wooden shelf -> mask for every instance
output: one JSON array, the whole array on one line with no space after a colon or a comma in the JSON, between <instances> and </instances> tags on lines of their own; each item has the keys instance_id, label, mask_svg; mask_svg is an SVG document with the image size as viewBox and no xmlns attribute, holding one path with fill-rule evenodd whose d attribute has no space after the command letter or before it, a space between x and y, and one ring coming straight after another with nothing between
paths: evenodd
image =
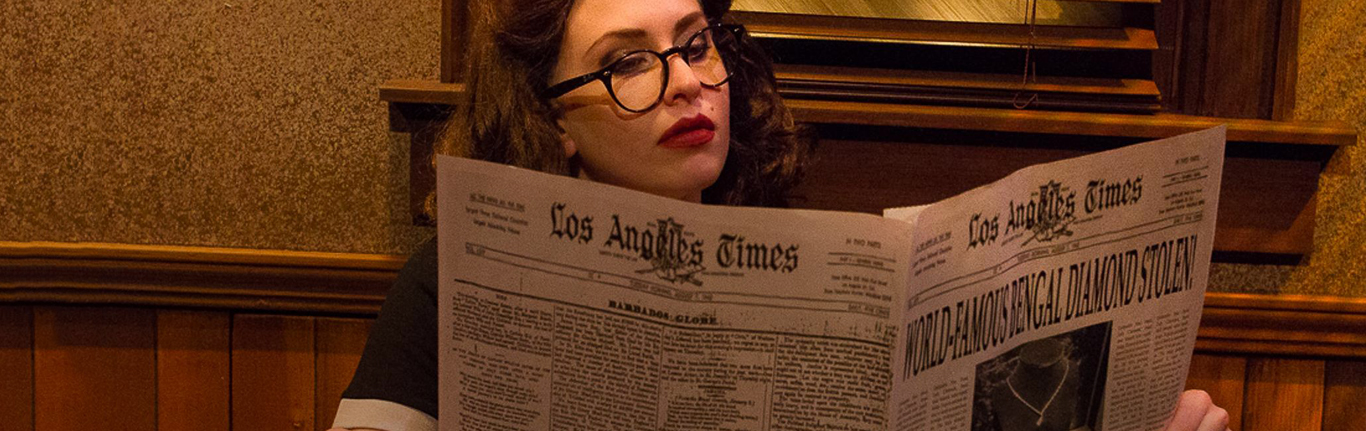
<instances>
[{"instance_id":1,"label":"wooden shelf","mask_svg":"<svg viewBox=\"0 0 1366 431\"><path fill-rule=\"evenodd\" d=\"M786 100L799 121L814 123L995 131L1002 132L1035 133L1144 138L1162 138L1224 124L1229 126L1229 141L1287 144L1347 146L1356 144L1356 131L1351 126L1335 122L1290 122L1202 117L1174 114L1136 115L1083 113L1025 110L813 100ZM449 105L458 103L464 91L464 84L414 80L391 80L381 85L380 98L386 102Z\"/></svg>"},{"instance_id":2,"label":"wooden shelf","mask_svg":"<svg viewBox=\"0 0 1366 431\"><path fill-rule=\"evenodd\" d=\"M799 121L817 123L928 128L940 129L1144 138L1163 138L1224 124L1228 125L1228 141L1235 142L1344 146L1355 145L1357 132L1349 126L1334 122L1289 122L1201 117L1173 114L1135 115L933 106L880 103L840 102L815 100L787 100L787 104Z\"/></svg>"},{"instance_id":3,"label":"wooden shelf","mask_svg":"<svg viewBox=\"0 0 1366 431\"><path fill-rule=\"evenodd\" d=\"M454 105L459 103L465 91L465 85L461 83L449 83L425 80L389 80L379 86L379 96L382 101L393 103L410 103L448 105Z\"/></svg>"}]
</instances>

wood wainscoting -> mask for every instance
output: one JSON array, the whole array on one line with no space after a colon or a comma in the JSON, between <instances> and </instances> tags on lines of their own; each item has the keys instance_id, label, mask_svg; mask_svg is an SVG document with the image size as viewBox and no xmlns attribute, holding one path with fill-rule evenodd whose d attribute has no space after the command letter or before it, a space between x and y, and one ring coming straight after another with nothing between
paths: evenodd
<instances>
[{"instance_id":1,"label":"wood wainscoting","mask_svg":"<svg viewBox=\"0 0 1366 431\"><path fill-rule=\"evenodd\" d=\"M403 260L400 256L102 244L0 243L0 430L86 430L91 429L326 430L361 354L374 315ZM1234 430L1366 430L1366 419L1359 407L1366 394L1366 299L1210 293L1207 297L1188 386L1208 390L1217 403L1230 411Z\"/></svg>"},{"instance_id":2,"label":"wood wainscoting","mask_svg":"<svg viewBox=\"0 0 1366 431\"><path fill-rule=\"evenodd\" d=\"M341 396L357 365L372 319L162 308L35 305L0 305L0 418L0 429L11 430L326 430L330 424Z\"/></svg>"}]
</instances>

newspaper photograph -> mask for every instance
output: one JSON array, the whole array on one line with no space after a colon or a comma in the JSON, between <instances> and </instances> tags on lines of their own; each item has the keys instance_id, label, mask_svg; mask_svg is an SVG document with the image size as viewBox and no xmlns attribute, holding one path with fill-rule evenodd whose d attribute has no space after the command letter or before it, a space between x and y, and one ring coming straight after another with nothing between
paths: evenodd
<instances>
[{"instance_id":1,"label":"newspaper photograph","mask_svg":"<svg viewBox=\"0 0 1366 431\"><path fill-rule=\"evenodd\" d=\"M929 206L888 210L884 216L843 212L713 206L689 203L602 184L443 155L438 161L439 348L440 430L1077 430L1144 430L1161 428L1185 382L1208 272L1225 137L1221 128L1027 168L991 184Z\"/></svg>"}]
</instances>

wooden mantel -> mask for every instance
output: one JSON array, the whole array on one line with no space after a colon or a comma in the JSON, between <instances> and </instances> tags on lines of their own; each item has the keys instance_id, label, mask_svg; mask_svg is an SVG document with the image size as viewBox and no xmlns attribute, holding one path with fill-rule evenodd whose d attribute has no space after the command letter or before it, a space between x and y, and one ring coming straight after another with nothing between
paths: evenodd
<instances>
[{"instance_id":1,"label":"wooden mantel","mask_svg":"<svg viewBox=\"0 0 1366 431\"><path fill-rule=\"evenodd\" d=\"M1277 143L1294 145L1349 146L1355 144L1357 132L1349 126L1338 122L1291 122L1249 119L1203 117L1177 114L1140 115L1031 110L1006 110L985 108L790 99L785 101L801 122L877 126L913 126L921 128L1027 133L1058 134L1156 139L1225 124L1229 127L1228 141L1255 143ZM379 87L379 99L392 104L410 104L453 105L459 103L464 92L465 84L418 80L390 80Z\"/></svg>"}]
</instances>

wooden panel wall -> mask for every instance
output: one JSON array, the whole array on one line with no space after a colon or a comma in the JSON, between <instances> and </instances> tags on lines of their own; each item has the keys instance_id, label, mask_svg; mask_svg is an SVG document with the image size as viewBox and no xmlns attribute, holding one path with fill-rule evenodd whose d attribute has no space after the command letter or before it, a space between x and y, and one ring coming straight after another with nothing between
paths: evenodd
<instances>
[{"instance_id":1,"label":"wooden panel wall","mask_svg":"<svg viewBox=\"0 0 1366 431\"><path fill-rule=\"evenodd\" d=\"M1249 355L1235 356L1197 352L1193 359L1187 387L1208 391L1216 404L1227 409L1230 414L1230 426L1232 430L1341 431L1366 429L1366 415L1361 412L1362 400L1366 400L1366 361L1358 359L1293 358Z\"/></svg>"},{"instance_id":2,"label":"wooden panel wall","mask_svg":"<svg viewBox=\"0 0 1366 431\"><path fill-rule=\"evenodd\" d=\"M1264 430L1321 430L1325 367L1325 361L1306 359L1255 358L1248 361L1243 424L1247 429Z\"/></svg>"},{"instance_id":3,"label":"wooden panel wall","mask_svg":"<svg viewBox=\"0 0 1366 431\"><path fill-rule=\"evenodd\" d=\"M1216 404L1228 410L1230 417L1229 429L1243 430L1241 422L1246 375L1247 358L1243 357L1202 354L1193 355L1187 383L1187 388L1206 390Z\"/></svg>"},{"instance_id":4,"label":"wooden panel wall","mask_svg":"<svg viewBox=\"0 0 1366 431\"><path fill-rule=\"evenodd\" d=\"M34 426L36 430L80 430L103 429L151 430L156 428L156 359L155 350L156 316L154 311L143 309L60 307L39 307L33 313Z\"/></svg>"},{"instance_id":5,"label":"wooden panel wall","mask_svg":"<svg viewBox=\"0 0 1366 431\"><path fill-rule=\"evenodd\" d=\"M1366 361L1345 361L1335 360L1326 362L1324 401L1322 425L1324 430L1366 430L1366 412L1363 412L1363 403L1366 399Z\"/></svg>"},{"instance_id":6,"label":"wooden panel wall","mask_svg":"<svg viewBox=\"0 0 1366 431\"><path fill-rule=\"evenodd\" d=\"M0 305L0 430L74 430L97 429L157 430L325 430L331 423L337 404L357 364L371 325L371 319L133 308ZM1366 395L1366 361L1362 358L1290 357L1203 351L1193 357L1187 387L1207 390L1216 403L1230 411L1232 429L1252 431L1329 431L1366 429L1366 417L1359 408Z\"/></svg>"},{"instance_id":7,"label":"wooden panel wall","mask_svg":"<svg viewBox=\"0 0 1366 431\"><path fill-rule=\"evenodd\" d=\"M1157 79L1164 97L1164 107L1170 111L1203 116L1288 120L1292 118L1296 73L1300 0L1179 0L1162 2L1158 26L1162 41L1174 51L1162 51L1156 57L1155 74L1170 73Z\"/></svg>"},{"instance_id":8,"label":"wooden panel wall","mask_svg":"<svg viewBox=\"0 0 1366 431\"><path fill-rule=\"evenodd\" d=\"M199 248L84 244L0 244L0 430L153 429L245 430L252 429L324 430L331 424L337 403L357 364L371 326L371 319L339 316L374 316L402 261L403 257ZM1230 411L1234 430L1366 430L1360 406L1366 386L1366 298L1211 293L1206 296L1188 386L1208 390L1217 403Z\"/></svg>"},{"instance_id":9,"label":"wooden panel wall","mask_svg":"<svg viewBox=\"0 0 1366 431\"><path fill-rule=\"evenodd\" d=\"M316 361L315 370L315 417L326 419L316 423L316 430L326 430L331 424L331 418L335 417L337 406L343 392L350 382L352 375L358 364L371 326L371 320L331 318L318 318L315 324Z\"/></svg>"},{"instance_id":10,"label":"wooden panel wall","mask_svg":"<svg viewBox=\"0 0 1366 431\"><path fill-rule=\"evenodd\" d=\"M235 429L309 430L314 428L314 319L304 317L249 315L238 315L233 319L232 368L232 421Z\"/></svg>"},{"instance_id":11,"label":"wooden panel wall","mask_svg":"<svg viewBox=\"0 0 1366 431\"><path fill-rule=\"evenodd\" d=\"M230 427L230 359L229 350L231 337L230 322L231 316L225 312L200 312L165 310L158 313L157 337L158 409L158 424L161 429L197 429L207 431L228 431Z\"/></svg>"},{"instance_id":12,"label":"wooden panel wall","mask_svg":"<svg viewBox=\"0 0 1366 431\"><path fill-rule=\"evenodd\" d=\"M7 429L31 429L33 425L33 332L32 325L33 321L31 308L23 306L0 306L0 427Z\"/></svg>"},{"instance_id":13,"label":"wooden panel wall","mask_svg":"<svg viewBox=\"0 0 1366 431\"><path fill-rule=\"evenodd\" d=\"M338 403L356 365L370 328L371 319L230 313L225 311L157 310L144 308L0 305L0 430L75 431L97 429L142 430L325 430L330 426Z\"/></svg>"}]
</instances>

